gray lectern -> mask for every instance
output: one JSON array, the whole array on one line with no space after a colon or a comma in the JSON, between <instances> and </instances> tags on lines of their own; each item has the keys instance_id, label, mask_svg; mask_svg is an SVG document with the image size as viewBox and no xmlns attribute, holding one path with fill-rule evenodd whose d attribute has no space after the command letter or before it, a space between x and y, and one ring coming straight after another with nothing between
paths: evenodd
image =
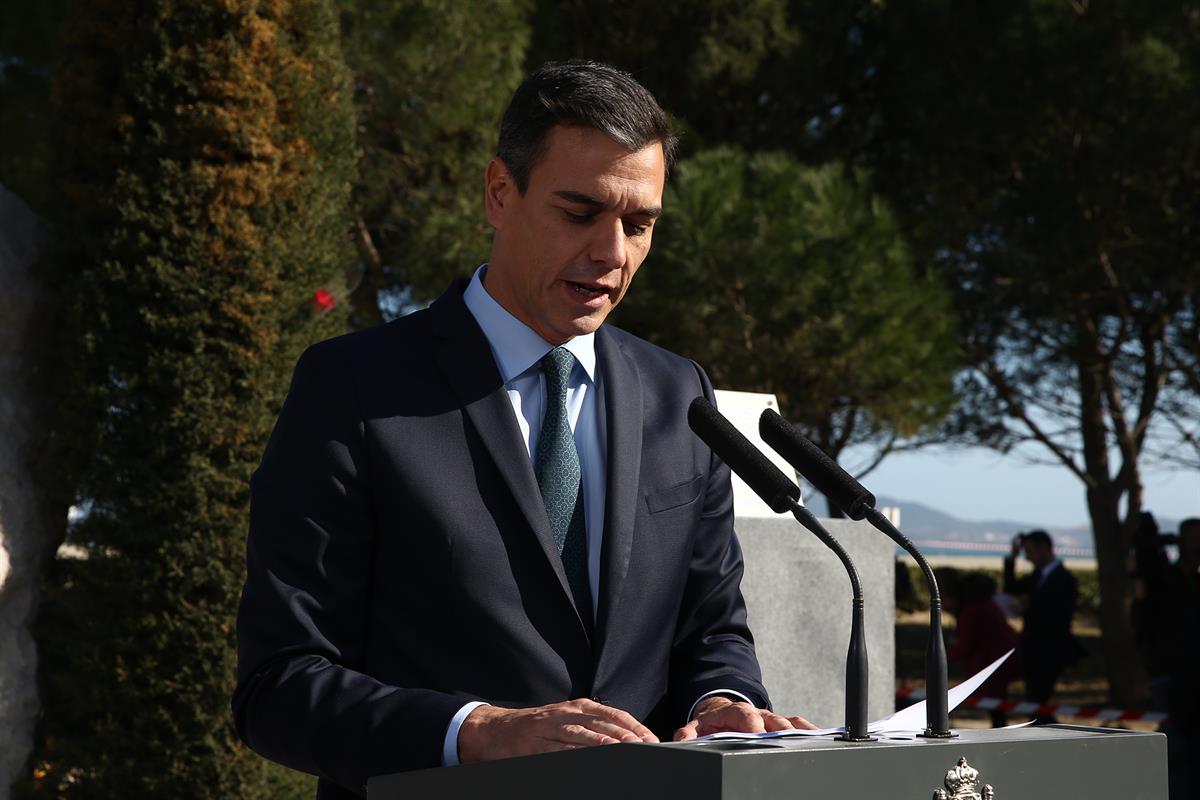
<instances>
[{"instance_id":1,"label":"gray lectern","mask_svg":"<svg viewBox=\"0 0 1200 800\"><path fill-rule=\"evenodd\" d=\"M613 745L448 768L417 771L373 778L368 785L368 800L417 800L427 798L520 798L524 800L660 800L669 798L745 800L752 798L835 798L839 800L1059 800L1066 797L1093 800L1167 800L1166 741L1162 734L1058 725L1035 728L960 731L952 740L886 740L851 745L826 738L649 745Z\"/></svg>"}]
</instances>

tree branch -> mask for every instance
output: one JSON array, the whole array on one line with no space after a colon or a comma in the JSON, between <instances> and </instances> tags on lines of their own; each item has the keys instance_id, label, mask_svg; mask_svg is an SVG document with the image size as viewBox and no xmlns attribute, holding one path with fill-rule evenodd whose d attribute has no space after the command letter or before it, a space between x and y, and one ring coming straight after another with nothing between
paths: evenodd
<instances>
[{"instance_id":1,"label":"tree branch","mask_svg":"<svg viewBox=\"0 0 1200 800\"><path fill-rule=\"evenodd\" d=\"M879 447L872 461L866 466L855 473L855 478L860 480L874 470L884 459L888 455L895 452L894 445L898 438L896 434L892 432L885 443Z\"/></svg>"},{"instance_id":2,"label":"tree branch","mask_svg":"<svg viewBox=\"0 0 1200 800\"><path fill-rule=\"evenodd\" d=\"M356 327L369 327L383 322L383 317L378 305L378 291L387 282L383 271L382 260L362 215L356 215L353 223L352 236L362 262L365 266L364 274L365 280L360 280L351 293L351 302L355 312Z\"/></svg>"},{"instance_id":3,"label":"tree branch","mask_svg":"<svg viewBox=\"0 0 1200 800\"><path fill-rule=\"evenodd\" d=\"M1082 481L1090 485L1090 478L1075 462L1073 458L1056 442L1044 432L1041 428L1028 414L1023 404L1004 378L1003 373L990 361L980 366L981 370L1004 404L1010 415L1020 420L1033 438L1047 448L1056 458Z\"/></svg>"}]
</instances>

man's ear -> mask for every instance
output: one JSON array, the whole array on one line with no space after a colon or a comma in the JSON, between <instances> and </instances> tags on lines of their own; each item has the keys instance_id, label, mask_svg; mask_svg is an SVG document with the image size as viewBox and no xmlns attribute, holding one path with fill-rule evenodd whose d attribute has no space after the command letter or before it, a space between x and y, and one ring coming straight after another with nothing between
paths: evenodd
<instances>
[{"instance_id":1,"label":"man's ear","mask_svg":"<svg viewBox=\"0 0 1200 800\"><path fill-rule=\"evenodd\" d=\"M504 162L494 156L488 163L485 174L485 205L488 221L496 230L502 230L509 211L518 194L516 183Z\"/></svg>"}]
</instances>

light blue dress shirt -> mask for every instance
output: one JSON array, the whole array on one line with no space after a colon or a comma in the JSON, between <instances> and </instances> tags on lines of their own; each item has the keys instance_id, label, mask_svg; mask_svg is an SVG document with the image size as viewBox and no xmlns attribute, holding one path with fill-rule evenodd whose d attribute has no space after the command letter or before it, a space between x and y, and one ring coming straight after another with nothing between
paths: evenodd
<instances>
[{"instance_id":1,"label":"light blue dress shirt","mask_svg":"<svg viewBox=\"0 0 1200 800\"><path fill-rule=\"evenodd\" d=\"M483 283L487 268L485 263L477 269L464 294L464 302L484 333L503 381L531 461L536 453L545 405L545 380L538 363L554 346L502 307L487 291ZM601 376L596 373L595 333L573 337L564 346L577 359L568 384L567 407L581 466L588 559L588 573L593 605L591 610L594 620L599 596L600 563L606 493L607 431ZM458 734L464 720L476 708L487 703L472 702L464 705L453 718L448 728L443 747L443 765L458 765ZM750 702L739 693L719 690L704 694L696 703L712 694L733 694Z\"/></svg>"},{"instance_id":2,"label":"light blue dress shirt","mask_svg":"<svg viewBox=\"0 0 1200 800\"><path fill-rule=\"evenodd\" d=\"M595 333L575 337L562 346L577 359L568 383L567 410L580 462L588 556L588 573L593 605L593 622L599 596L600 560L606 493L606 464L607 446L605 405L596 365ZM501 306L486 290L482 282L488 265L478 268L464 295L464 301L485 335L514 410L516 420L532 462L537 449L544 413L546 389L539 362L554 347Z\"/></svg>"}]
</instances>

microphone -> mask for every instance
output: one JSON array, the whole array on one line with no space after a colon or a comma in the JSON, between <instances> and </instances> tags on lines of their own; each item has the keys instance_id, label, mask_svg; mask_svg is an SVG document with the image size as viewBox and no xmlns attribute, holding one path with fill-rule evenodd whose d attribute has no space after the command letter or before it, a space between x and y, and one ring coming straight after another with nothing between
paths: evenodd
<instances>
[{"instance_id":1,"label":"microphone","mask_svg":"<svg viewBox=\"0 0 1200 800\"><path fill-rule=\"evenodd\" d=\"M773 410L765 409L760 417L759 430L763 440L849 517L855 520L865 519L912 555L922 570L930 593L930 618L926 662L926 699L927 727L922 736L930 738L949 738L955 736L949 729L947 664L941 616L941 600L935 576L928 562L911 541L906 537L875 507L876 498L847 472Z\"/></svg>"},{"instance_id":2,"label":"microphone","mask_svg":"<svg viewBox=\"0 0 1200 800\"><path fill-rule=\"evenodd\" d=\"M769 459L744 436L710 403L703 397L696 397L688 408L688 423L692 430L776 513L787 513L801 496L800 488L779 470Z\"/></svg>"},{"instance_id":3,"label":"microphone","mask_svg":"<svg viewBox=\"0 0 1200 800\"><path fill-rule=\"evenodd\" d=\"M859 576L851 559L839 542L823 528L811 513L797 502L801 496L799 487L784 474L703 397L696 397L688 408L688 423L692 430L719 457L776 513L791 512L798 522L813 533L836 554L848 573L852 589L852 625L846 665L846 732L839 738L846 741L873 741L867 730L867 706L868 666L863 619L863 595Z\"/></svg>"},{"instance_id":4,"label":"microphone","mask_svg":"<svg viewBox=\"0 0 1200 800\"><path fill-rule=\"evenodd\" d=\"M760 435L767 444L782 456L822 494L833 501L850 519L861 520L875 504L876 498L825 453L797 431L777 413L769 408L760 415L759 427Z\"/></svg>"}]
</instances>

